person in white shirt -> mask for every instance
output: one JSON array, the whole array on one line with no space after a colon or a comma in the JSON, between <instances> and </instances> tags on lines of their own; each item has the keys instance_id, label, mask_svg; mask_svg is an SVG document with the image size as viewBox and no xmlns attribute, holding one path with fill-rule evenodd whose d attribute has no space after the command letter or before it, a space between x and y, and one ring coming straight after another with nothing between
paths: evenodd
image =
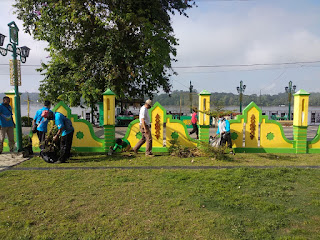
<instances>
[{"instance_id":1,"label":"person in white shirt","mask_svg":"<svg viewBox=\"0 0 320 240\"><path fill-rule=\"evenodd\" d=\"M148 111L148 109L150 109L152 105L152 102L149 98L142 107L141 107L139 115L140 126L140 130L142 134L142 137L136 145L134 146L133 151L136 153L138 153L138 151L142 145L146 142L146 150L145 155L149 157L153 157L154 156L152 153L152 145L151 126L150 119Z\"/></svg>"}]
</instances>

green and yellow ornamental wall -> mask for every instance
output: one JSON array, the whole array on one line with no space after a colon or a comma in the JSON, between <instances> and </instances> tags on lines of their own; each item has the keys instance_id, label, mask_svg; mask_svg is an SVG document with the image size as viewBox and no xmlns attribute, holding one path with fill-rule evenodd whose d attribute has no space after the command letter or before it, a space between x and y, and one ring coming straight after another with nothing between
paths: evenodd
<instances>
[{"instance_id":1,"label":"green and yellow ornamental wall","mask_svg":"<svg viewBox=\"0 0 320 240\"><path fill-rule=\"evenodd\" d=\"M316 136L311 141L307 141L309 93L303 90L299 90L294 96L293 140L289 140L285 137L282 125L277 120L269 120L267 116L262 115L261 109L252 101L236 119L230 120L231 135L234 152L259 153L320 153L320 130L318 129ZM185 122L173 118L159 102L156 102L149 111L151 122L151 129L153 141L153 152L167 152L172 140L176 140L180 144L187 147L192 147L196 146L201 142L209 142L210 116L204 113L210 109L210 99L211 93L205 90L199 94L199 140L192 139L189 135ZM59 102L53 109L54 112L60 112L69 118L72 122L75 129L72 148L76 151L81 152L108 152L110 146L114 146L115 138L115 94L108 88L103 95L103 119L104 137L103 139L96 137L92 125L86 120L78 119L77 115L72 114L70 108L63 102ZM142 136L139 130L139 121L138 119L131 122L128 127L124 138L128 140L133 147L137 143ZM35 151L39 150L39 143L36 134L30 133ZM14 99L11 92L5 94L13 99L11 102L14 112ZM6 140L4 146L4 151L8 151L8 145ZM145 151L144 144L139 151ZM49 130L53 123L49 123Z\"/></svg>"}]
</instances>

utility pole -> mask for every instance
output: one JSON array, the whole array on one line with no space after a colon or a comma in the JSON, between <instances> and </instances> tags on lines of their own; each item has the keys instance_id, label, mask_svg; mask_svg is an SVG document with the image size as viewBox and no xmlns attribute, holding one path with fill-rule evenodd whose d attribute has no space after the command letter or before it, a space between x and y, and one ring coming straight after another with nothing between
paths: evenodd
<instances>
[{"instance_id":1,"label":"utility pole","mask_svg":"<svg viewBox=\"0 0 320 240\"><path fill-rule=\"evenodd\" d=\"M190 85L189 89L190 93L189 92L190 96L189 94L190 104L190 113L192 113L192 99L193 101L192 97L193 85L192 85L190 80Z\"/></svg>"},{"instance_id":2,"label":"utility pole","mask_svg":"<svg viewBox=\"0 0 320 240\"><path fill-rule=\"evenodd\" d=\"M182 98L181 93L180 91L180 107L179 120L181 116L181 114L182 102Z\"/></svg>"},{"instance_id":3,"label":"utility pole","mask_svg":"<svg viewBox=\"0 0 320 240\"><path fill-rule=\"evenodd\" d=\"M27 103L27 112L28 120L27 121L29 127L30 124L30 102L33 102L30 100L29 93L27 93L27 100L25 100Z\"/></svg>"}]
</instances>

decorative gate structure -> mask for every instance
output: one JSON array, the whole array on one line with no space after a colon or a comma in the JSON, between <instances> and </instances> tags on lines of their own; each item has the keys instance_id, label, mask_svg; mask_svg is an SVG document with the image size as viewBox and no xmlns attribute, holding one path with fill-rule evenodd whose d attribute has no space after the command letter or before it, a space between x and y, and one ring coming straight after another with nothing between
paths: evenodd
<instances>
[{"instance_id":1,"label":"decorative gate structure","mask_svg":"<svg viewBox=\"0 0 320 240\"><path fill-rule=\"evenodd\" d=\"M193 147L197 146L197 141L191 138L187 130L187 127L183 121L175 119L172 119L172 115L167 115L165 110L158 101L156 102L150 110L149 108L149 112L151 123L151 131L152 135L153 143L152 151L157 152L167 152L171 145L170 140L177 140L179 144L189 147ZM129 124L126 134L124 138L128 139L132 147L136 145L137 143L142 137L141 133L139 129L139 119L136 119ZM141 151L145 151L145 143L140 149ZM163 140L165 135L165 141Z\"/></svg>"},{"instance_id":2,"label":"decorative gate structure","mask_svg":"<svg viewBox=\"0 0 320 240\"><path fill-rule=\"evenodd\" d=\"M303 90L299 90L294 96L293 140L289 140L285 137L282 125L278 122L274 120L269 120L267 116L263 116L260 108L252 101L243 111L243 115L238 115L236 119L230 121L231 136L233 143L233 147L236 152L259 153L320 153L320 127L313 140L307 141L309 94ZM186 125L183 121L172 118L172 115L166 114L166 110L157 101L149 111L151 119L151 130L153 142L153 152L167 152L171 144L171 140L175 140L180 144L187 147L195 147L200 141L209 142L209 116L204 113L210 109L210 93L204 90L199 95L199 140L192 139L189 135ZM58 103L53 110L61 113L70 118L75 129L72 146L76 151L83 152L108 152L110 146L114 145L115 139L115 95L109 88L103 95L104 135L104 139L96 138L92 125L86 120L78 119L77 115L72 114L70 108L63 102ZM125 136L134 147L142 136L139 130L139 120L137 119L130 123ZM38 145L39 145L36 134L31 134L35 151L39 151ZM4 150L9 151L6 139L4 145ZM49 132L53 123L51 122L48 127ZM142 145L141 151L145 151L145 145ZM7 95L11 97L12 93L8 91ZM14 97L11 104L14 106Z\"/></svg>"},{"instance_id":3,"label":"decorative gate structure","mask_svg":"<svg viewBox=\"0 0 320 240\"><path fill-rule=\"evenodd\" d=\"M76 151L81 152L104 152L104 139L99 139L95 134L91 123L87 121L82 119L78 119L78 116L71 113L71 109L63 102L61 101L54 107L53 111L61 113L70 119L74 128L74 133L72 146ZM36 133L34 134L30 133L32 134L32 140L34 151L39 151L39 141ZM48 125L48 132L50 131L53 125L53 121L50 121Z\"/></svg>"},{"instance_id":4,"label":"decorative gate structure","mask_svg":"<svg viewBox=\"0 0 320 240\"><path fill-rule=\"evenodd\" d=\"M252 101L243 111L243 115L238 115L235 120L230 120L231 138L232 138L233 146L236 152L240 152L273 153L294 153L295 151L293 140L289 140L285 137L282 125L274 120L269 120L267 116L263 116L260 108Z\"/></svg>"}]
</instances>

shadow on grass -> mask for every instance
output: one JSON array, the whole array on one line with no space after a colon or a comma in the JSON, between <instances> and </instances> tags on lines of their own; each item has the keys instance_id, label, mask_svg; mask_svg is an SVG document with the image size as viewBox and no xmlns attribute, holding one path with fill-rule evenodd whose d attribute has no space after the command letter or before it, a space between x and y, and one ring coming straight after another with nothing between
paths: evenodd
<instances>
[{"instance_id":1,"label":"shadow on grass","mask_svg":"<svg viewBox=\"0 0 320 240\"><path fill-rule=\"evenodd\" d=\"M279 160L294 161L298 159L298 157L294 155L287 156L289 155L284 155L278 154L280 155L274 154L270 154L270 153L268 154L259 154L259 157L264 158L270 160L274 160L278 161Z\"/></svg>"},{"instance_id":2,"label":"shadow on grass","mask_svg":"<svg viewBox=\"0 0 320 240\"><path fill-rule=\"evenodd\" d=\"M116 153L112 155L111 156L106 153L74 153L73 156L69 160L70 163L92 162L114 161L127 160L140 158L145 156L144 153L140 153L137 155L131 153L125 152L127 153ZM155 153L155 157L168 156L170 156L166 153Z\"/></svg>"},{"instance_id":3,"label":"shadow on grass","mask_svg":"<svg viewBox=\"0 0 320 240\"><path fill-rule=\"evenodd\" d=\"M230 157L234 155L226 154L228 153L225 154L221 156L217 156L214 158L218 161L227 162L235 162L238 160L236 160L232 157Z\"/></svg>"},{"instance_id":4,"label":"shadow on grass","mask_svg":"<svg viewBox=\"0 0 320 240\"><path fill-rule=\"evenodd\" d=\"M72 157L69 160L70 163L90 162L94 162L111 161L116 161L133 159L137 157L136 155L130 154L114 154L110 156L108 154L100 153L79 153L77 154L76 154Z\"/></svg>"}]
</instances>

